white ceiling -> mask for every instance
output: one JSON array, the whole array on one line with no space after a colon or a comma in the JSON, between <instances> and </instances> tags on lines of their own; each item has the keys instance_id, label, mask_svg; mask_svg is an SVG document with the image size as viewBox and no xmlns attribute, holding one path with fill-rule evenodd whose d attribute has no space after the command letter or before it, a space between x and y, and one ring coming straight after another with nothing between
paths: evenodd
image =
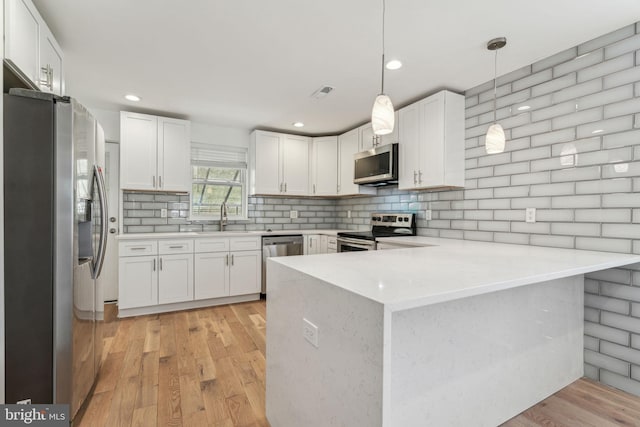
<instances>
[{"instance_id":1,"label":"white ceiling","mask_svg":"<svg viewBox=\"0 0 640 427\"><path fill-rule=\"evenodd\" d=\"M89 106L115 110L125 109L160 113L223 126L280 129L291 133L293 121L304 121L304 134L333 134L368 121L373 100L380 89L381 23L381 0L100 0L33 0L65 52L67 92ZM387 0L387 57L402 59L404 68L386 73L386 90L397 107L444 87L461 92L493 78L493 55L485 49L488 39L506 35L509 44L500 51L498 71L501 75L588 40L640 20L640 0ZM337 88L324 100L314 101L309 96L324 83ZM123 100L124 93L135 93L143 98L138 104Z\"/></svg>"}]
</instances>

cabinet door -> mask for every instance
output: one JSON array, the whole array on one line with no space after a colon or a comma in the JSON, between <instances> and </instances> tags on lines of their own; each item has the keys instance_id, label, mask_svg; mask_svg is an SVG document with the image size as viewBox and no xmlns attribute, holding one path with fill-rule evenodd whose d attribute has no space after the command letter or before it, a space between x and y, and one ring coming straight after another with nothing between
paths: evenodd
<instances>
[{"instance_id":1,"label":"cabinet door","mask_svg":"<svg viewBox=\"0 0 640 427\"><path fill-rule=\"evenodd\" d=\"M157 189L165 191L180 191L191 192L190 153L190 122L183 120L158 117L158 166Z\"/></svg>"},{"instance_id":2,"label":"cabinet door","mask_svg":"<svg viewBox=\"0 0 640 427\"><path fill-rule=\"evenodd\" d=\"M305 247L303 251L304 255L310 255L317 254L321 253L320 235L305 235L304 237Z\"/></svg>"},{"instance_id":3,"label":"cabinet door","mask_svg":"<svg viewBox=\"0 0 640 427\"><path fill-rule=\"evenodd\" d=\"M40 20L39 15L35 7L30 0L5 0L5 58L9 60L29 79L35 84L39 83L41 76L38 62L39 48L39 32Z\"/></svg>"},{"instance_id":4,"label":"cabinet door","mask_svg":"<svg viewBox=\"0 0 640 427\"><path fill-rule=\"evenodd\" d=\"M267 132L255 132L255 148L254 152L255 170L253 171L254 177L254 189L253 194L280 194L281 190L282 178L280 155L280 145L281 135Z\"/></svg>"},{"instance_id":5,"label":"cabinet door","mask_svg":"<svg viewBox=\"0 0 640 427\"><path fill-rule=\"evenodd\" d=\"M125 112L121 112L120 161L121 178L120 185L122 189L139 190L157 190L157 133L158 129L156 116Z\"/></svg>"},{"instance_id":6,"label":"cabinet door","mask_svg":"<svg viewBox=\"0 0 640 427\"><path fill-rule=\"evenodd\" d=\"M288 195L309 195L309 162L310 138L291 135L284 135L281 141L281 156L283 167L283 173L284 193Z\"/></svg>"},{"instance_id":7,"label":"cabinet door","mask_svg":"<svg viewBox=\"0 0 640 427\"><path fill-rule=\"evenodd\" d=\"M143 307L150 306L158 304L158 283L157 260L157 256L144 256L140 257L121 257L119 260L119 283L118 304L120 309Z\"/></svg>"},{"instance_id":8,"label":"cabinet door","mask_svg":"<svg viewBox=\"0 0 640 427\"><path fill-rule=\"evenodd\" d=\"M229 278L230 296L261 293L261 273L262 251L244 251L242 252L230 252L231 260L229 270Z\"/></svg>"},{"instance_id":9,"label":"cabinet door","mask_svg":"<svg viewBox=\"0 0 640 427\"><path fill-rule=\"evenodd\" d=\"M158 303L163 304L193 300L193 262L194 264L193 254L180 254L176 255L163 255L159 257L158 294Z\"/></svg>"},{"instance_id":10,"label":"cabinet door","mask_svg":"<svg viewBox=\"0 0 640 427\"><path fill-rule=\"evenodd\" d=\"M418 181L418 187L428 187L444 185L444 92L440 92L420 102L420 129L421 129L419 150Z\"/></svg>"},{"instance_id":11,"label":"cabinet door","mask_svg":"<svg viewBox=\"0 0 640 427\"><path fill-rule=\"evenodd\" d=\"M339 137L339 195L358 194L358 185L353 183L354 177L354 155L358 150L358 129L355 129L344 134Z\"/></svg>"},{"instance_id":12,"label":"cabinet door","mask_svg":"<svg viewBox=\"0 0 640 427\"><path fill-rule=\"evenodd\" d=\"M399 178L398 189L411 189L418 187L418 164L420 152L419 148L420 142L420 127L421 123L420 116L420 105L416 103L408 106L399 111L399 123L400 127L399 132Z\"/></svg>"},{"instance_id":13,"label":"cabinet door","mask_svg":"<svg viewBox=\"0 0 640 427\"><path fill-rule=\"evenodd\" d=\"M335 196L337 192L338 166L338 152L337 137L323 137L313 139L312 162L312 194L322 196Z\"/></svg>"},{"instance_id":14,"label":"cabinet door","mask_svg":"<svg viewBox=\"0 0 640 427\"><path fill-rule=\"evenodd\" d=\"M324 253L328 253L328 236L324 235L321 235L320 238L320 246L319 253L326 254Z\"/></svg>"},{"instance_id":15,"label":"cabinet door","mask_svg":"<svg viewBox=\"0 0 640 427\"><path fill-rule=\"evenodd\" d=\"M359 128L359 151L363 151L368 150L374 147L374 142L376 142L375 134L374 134L371 123L367 123Z\"/></svg>"},{"instance_id":16,"label":"cabinet door","mask_svg":"<svg viewBox=\"0 0 640 427\"><path fill-rule=\"evenodd\" d=\"M64 95L63 63L62 50L48 28L41 26L40 51L40 65L42 76L39 87L43 91L50 92L59 95ZM45 74L50 72L50 77Z\"/></svg>"},{"instance_id":17,"label":"cabinet door","mask_svg":"<svg viewBox=\"0 0 640 427\"><path fill-rule=\"evenodd\" d=\"M229 267L228 267L230 256L228 252L220 253L195 254L194 289L194 295L196 300L202 299L224 297L229 295Z\"/></svg>"}]
</instances>

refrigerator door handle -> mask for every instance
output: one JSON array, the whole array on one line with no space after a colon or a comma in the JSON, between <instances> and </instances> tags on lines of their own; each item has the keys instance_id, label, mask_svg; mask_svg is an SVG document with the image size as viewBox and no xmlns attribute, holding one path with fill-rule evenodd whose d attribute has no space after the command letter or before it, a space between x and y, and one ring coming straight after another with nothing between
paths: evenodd
<instances>
[{"instance_id":1,"label":"refrigerator door handle","mask_svg":"<svg viewBox=\"0 0 640 427\"><path fill-rule=\"evenodd\" d=\"M95 164L94 169L94 175L97 183L101 217L100 238L94 273L94 278L98 278L101 272L103 265L106 251L108 227L108 209L106 199L106 194L104 180L101 168Z\"/></svg>"}]
</instances>

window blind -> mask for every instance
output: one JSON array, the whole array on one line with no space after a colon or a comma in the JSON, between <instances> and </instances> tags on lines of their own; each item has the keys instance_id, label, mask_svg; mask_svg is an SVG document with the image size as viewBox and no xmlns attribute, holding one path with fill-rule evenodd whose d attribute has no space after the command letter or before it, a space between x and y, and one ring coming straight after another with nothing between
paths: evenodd
<instances>
[{"instance_id":1,"label":"window blind","mask_svg":"<svg viewBox=\"0 0 640 427\"><path fill-rule=\"evenodd\" d=\"M247 168L247 149L242 147L238 147L218 145L195 142L191 142L191 165L210 167Z\"/></svg>"}]
</instances>

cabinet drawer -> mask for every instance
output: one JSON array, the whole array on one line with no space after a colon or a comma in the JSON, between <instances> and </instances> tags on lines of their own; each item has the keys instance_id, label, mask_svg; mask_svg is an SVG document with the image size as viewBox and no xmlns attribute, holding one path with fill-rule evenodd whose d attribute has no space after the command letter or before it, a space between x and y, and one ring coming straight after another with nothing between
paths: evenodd
<instances>
[{"instance_id":1,"label":"cabinet drawer","mask_svg":"<svg viewBox=\"0 0 640 427\"><path fill-rule=\"evenodd\" d=\"M329 236L327 240L327 248L330 249L337 249L337 237L333 236Z\"/></svg>"},{"instance_id":2,"label":"cabinet drawer","mask_svg":"<svg viewBox=\"0 0 640 427\"><path fill-rule=\"evenodd\" d=\"M119 256L135 256L156 255L158 251L158 241L149 239L150 240L142 240L120 241L119 244Z\"/></svg>"},{"instance_id":3,"label":"cabinet drawer","mask_svg":"<svg viewBox=\"0 0 640 427\"><path fill-rule=\"evenodd\" d=\"M172 254L193 253L193 240L160 240L158 243L158 251L160 255L167 254Z\"/></svg>"},{"instance_id":4,"label":"cabinet drawer","mask_svg":"<svg viewBox=\"0 0 640 427\"><path fill-rule=\"evenodd\" d=\"M261 237L238 237L230 239L230 251L237 251L260 250L261 248Z\"/></svg>"},{"instance_id":5,"label":"cabinet drawer","mask_svg":"<svg viewBox=\"0 0 640 427\"><path fill-rule=\"evenodd\" d=\"M225 238L208 238L204 239L195 239L195 252L198 253L223 252L229 252L229 239Z\"/></svg>"}]
</instances>

